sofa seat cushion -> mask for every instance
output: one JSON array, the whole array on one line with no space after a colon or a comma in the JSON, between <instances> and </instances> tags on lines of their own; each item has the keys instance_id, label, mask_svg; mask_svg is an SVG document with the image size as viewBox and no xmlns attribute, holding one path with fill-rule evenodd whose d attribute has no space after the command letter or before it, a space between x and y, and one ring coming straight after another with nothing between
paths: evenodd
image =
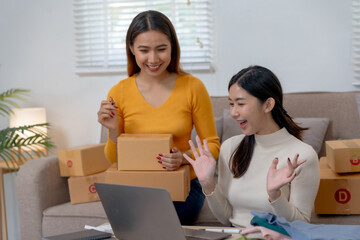
<instances>
[{"instance_id":1,"label":"sofa seat cushion","mask_svg":"<svg viewBox=\"0 0 360 240\"><path fill-rule=\"evenodd\" d=\"M44 210L43 214L42 231L42 236L50 236L65 233L83 230L85 225L96 226L100 225L107 222L106 214L100 201L92 202L73 205L69 202L51 207Z\"/></svg>"}]
</instances>

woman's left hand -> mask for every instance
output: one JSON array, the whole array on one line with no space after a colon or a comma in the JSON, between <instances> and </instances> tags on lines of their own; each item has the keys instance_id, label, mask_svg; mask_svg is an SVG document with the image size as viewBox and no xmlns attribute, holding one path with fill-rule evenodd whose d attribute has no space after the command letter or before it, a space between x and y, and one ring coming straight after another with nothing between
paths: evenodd
<instances>
[{"instance_id":1,"label":"woman's left hand","mask_svg":"<svg viewBox=\"0 0 360 240\"><path fill-rule=\"evenodd\" d=\"M297 167L298 167L306 161L307 160L304 160L298 161L299 154L295 154L293 161L291 162L290 158L287 159L288 166L280 169L277 169L278 162L278 158L275 158L272 163L269 169L267 176L267 190L269 197L270 202L275 201L275 200L281 196L280 188L288 183L289 183L294 179L296 175L295 171Z\"/></svg>"},{"instance_id":2,"label":"woman's left hand","mask_svg":"<svg viewBox=\"0 0 360 240\"><path fill-rule=\"evenodd\" d=\"M174 147L171 149L171 153L165 154L158 154L160 155L156 158L158 159L160 164L162 164L163 168L167 169L168 170L175 170L179 168L182 164L184 159L183 158L183 154L178 148Z\"/></svg>"}]
</instances>

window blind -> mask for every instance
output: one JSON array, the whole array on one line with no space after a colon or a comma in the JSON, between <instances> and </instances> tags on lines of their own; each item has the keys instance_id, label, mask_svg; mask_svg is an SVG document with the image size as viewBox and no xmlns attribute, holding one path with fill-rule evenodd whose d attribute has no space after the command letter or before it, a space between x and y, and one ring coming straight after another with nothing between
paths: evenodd
<instances>
[{"instance_id":1,"label":"window blind","mask_svg":"<svg viewBox=\"0 0 360 240\"><path fill-rule=\"evenodd\" d=\"M211 0L159 0L153 1L147 0L133 0L129 1L119 0L73 0L74 6L75 39L76 59L76 72L79 74L89 74L126 73L127 69L126 48L126 32L132 20L138 13L148 10L156 10L165 14L172 21L177 33L181 50L181 57L180 62L185 71L204 70L210 70L212 65L213 31L213 17Z\"/></svg>"}]
</instances>

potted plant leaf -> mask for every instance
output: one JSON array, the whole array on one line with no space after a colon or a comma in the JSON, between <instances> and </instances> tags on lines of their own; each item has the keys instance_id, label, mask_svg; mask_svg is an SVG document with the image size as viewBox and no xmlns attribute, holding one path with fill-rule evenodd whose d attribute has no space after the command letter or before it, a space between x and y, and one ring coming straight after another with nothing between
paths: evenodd
<instances>
[{"instance_id":1,"label":"potted plant leaf","mask_svg":"<svg viewBox=\"0 0 360 240\"><path fill-rule=\"evenodd\" d=\"M14 127L9 127L0 130L0 162L4 162L8 169L16 170L26 161L32 159L41 157L46 155L47 151L53 149L54 145L47 135L43 130L49 127L49 123L41 123L37 124ZM24 89L11 89L0 94L0 116L10 116L13 112L12 108L19 108L18 101L25 101L30 90ZM25 134L23 133L32 133L30 134ZM26 148L26 151L22 150Z\"/></svg>"}]
</instances>

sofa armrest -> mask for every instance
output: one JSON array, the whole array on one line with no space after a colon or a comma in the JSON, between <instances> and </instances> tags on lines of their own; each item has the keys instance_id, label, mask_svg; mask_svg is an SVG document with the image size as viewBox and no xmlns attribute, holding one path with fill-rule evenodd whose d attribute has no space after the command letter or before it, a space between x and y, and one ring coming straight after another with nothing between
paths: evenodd
<instances>
[{"instance_id":1,"label":"sofa armrest","mask_svg":"<svg viewBox=\"0 0 360 240\"><path fill-rule=\"evenodd\" d=\"M69 201L69 195L67 182L67 178L61 177L60 174L58 159L56 155L43 158L31 160L22 165L18 173L16 183L16 190L18 202L19 216L21 235L22 239L41 239L42 233L42 224L43 212L46 208Z\"/></svg>"}]
</instances>

